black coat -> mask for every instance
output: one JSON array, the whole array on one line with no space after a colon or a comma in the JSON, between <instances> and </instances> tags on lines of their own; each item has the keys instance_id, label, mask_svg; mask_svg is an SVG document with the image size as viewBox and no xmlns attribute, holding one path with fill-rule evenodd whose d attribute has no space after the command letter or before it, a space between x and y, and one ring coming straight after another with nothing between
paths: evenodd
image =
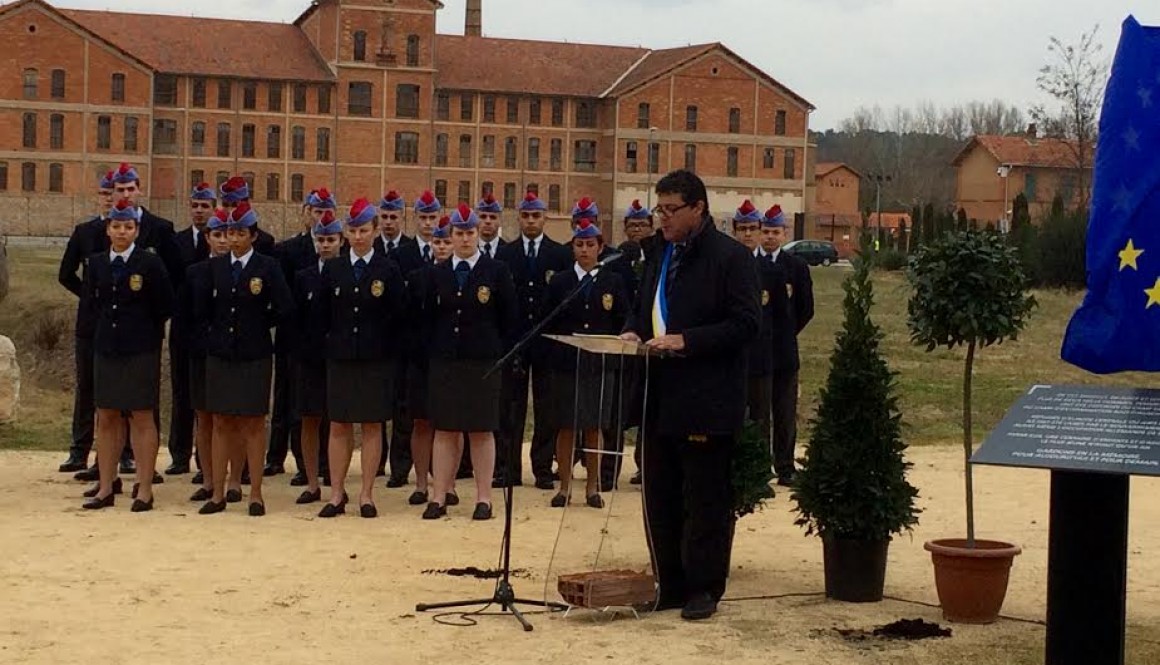
<instances>
[{"instance_id":1,"label":"black coat","mask_svg":"<svg viewBox=\"0 0 1160 665\"><path fill-rule=\"evenodd\" d=\"M206 349L208 355L231 361L253 361L272 355L274 350L270 330L293 315L293 298L276 260L255 250L241 274L237 284L233 284L231 263L234 259L232 254L211 258L209 262L209 277L195 295L195 315L206 321Z\"/></svg>"},{"instance_id":2,"label":"black coat","mask_svg":"<svg viewBox=\"0 0 1160 665\"><path fill-rule=\"evenodd\" d=\"M316 263L299 270L295 275L292 289L296 308L290 324L283 327L286 332L287 345L301 362L318 364L325 361L326 335L329 313L322 308L326 305L320 295L322 290L321 272Z\"/></svg>"},{"instance_id":3,"label":"black coat","mask_svg":"<svg viewBox=\"0 0 1160 665\"><path fill-rule=\"evenodd\" d=\"M403 352L413 363L425 368L430 349L430 340L434 330L434 310L437 300L435 296L435 265L424 265L414 270L406 276L405 319L402 332L403 338Z\"/></svg>"},{"instance_id":4,"label":"black coat","mask_svg":"<svg viewBox=\"0 0 1160 665\"><path fill-rule=\"evenodd\" d=\"M782 265L770 262L761 256L755 259L759 273L762 317L759 335L749 346L749 376L769 376L775 369L779 371L796 371L798 364L797 344L787 289L788 277Z\"/></svg>"},{"instance_id":5,"label":"black coat","mask_svg":"<svg viewBox=\"0 0 1160 665\"><path fill-rule=\"evenodd\" d=\"M313 239L310 233L302 232L284 240L275 246L275 255L278 260L288 284L292 282L299 271L315 264L318 258Z\"/></svg>"},{"instance_id":6,"label":"black coat","mask_svg":"<svg viewBox=\"0 0 1160 665\"><path fill-rule=\"evenodd\" d=\"M209 260L205 259L188 267L185 276L176 293L177 297L170 328L170 340L172 345L185 351L191 356L204 358L206 350L206 335L208 328L208 322L204 317L199 318L195 301L197 296L206 286L210 277Z\"/></svg>"},{"instance_id":7,"label":"black coat","mask_svg":"<svg viewBox=\"0 0 1160 665\"><path fill-rule=\"evenodd\" d=\"M530 330L538 321L538 317L542 314L544 293L553 274L571 269L574 260L571 250L544 235L539 245L534 266L529 270L525 252L525 238L521 237L502 246L498 252L496 258L507 265L515 285L518 302L518 315L517 336L522 335ZM540 344L533 344L532 348L540 348Z\"/></svg>"},{"instance_id":8,"label":"black coat","mask_svg":"<svg viewBox=\"0 0 1160 665\"><path fill-rule=\"evenodd\" d=\"M581 293L545 327L544 334L619 334L623 328L630 308L628 291L620 274L601 270ZM573 268L556 274L549 283L543 306L545 315L555 309L578 285L580 280ZM548 342L548 358L552 368L566 371L575 369L575 349L558 342Z\"/></svg>"},{"instance_id":9,"label":"black coat","mask_svg":"<svg viewBox=\"0 0 1160 665\"><path fill-rule=\"evenodd\" d=\"M200 248L194 244L193 226L189 226L175 234L175 241L184 276L187 269L194 264L209 258L209 250L208 231L203 227L200 232Z\"/></svg>"},{"instance_id":10,"label":"black coat","mask_svg":"<svg viewBox=\"0 0 1160 665\"><path fill-rule=\"evenodd\" d=\"M276 258L277 254L276 245L277 244L273 236L269 233L262 229L258 228L256 237L253 243L253 248L256 253L266 256Z\"/></svg>"},{"instance_id":11,"label":"black coat","mask_svg":"<svg viewBox=\"0 0 1160 665\"><path fill-rule=\"evenodd\" d=\"M429 349L431 358L477 360L498 360L514 342L518 315L515 288L507 265L481 255L464 288L460 291L452 266L454 258L433 267L433 286L425 296L425 307L431 329Z\"/></svg>"},{"instance_id":12,"label":"black coat","mask_svg":"<svg viewBox=\"0 0 1160 665\"><path fill-rule=\"evenodd\" d=\"M385 360L397 356L402 342L400 335L403 313L404 284L398 266L385 255L375 252L364 271L361 280L356 280L349 254L326 261L321 272L322 287L318 296L318 306L325 320L327 358L337 360Z\"/></svg>"},{"instance_id":13,"label":"black coat","mask_svg":"<svg viewBox=\"0 0 1160 665\"><path fill-rule=\"evenodd\" d=\"M781 250L778 255L776 263L783 266L788 275L792 291L790 296L791 310L794 318L795 334L801 332L812 319L814 315L814 298L812 288L812 280L808 264L801 258Z\"/></svg>"},{"instance_id":14,"label":"black coat","mask_svg":"<svg viewBox=\"0 0 1160 665\"><path fill-rule=\"evenodd\" d=\"M620 261L626 264L633 276L632 281L626 283L631 285L631 295L634 309L639 300L640 281L645 271L647 263L653 259L658 249L664 246L663 234L658 230L654 235L646 237L639 243L628 241L621 244L616 251L626 254Z\"/></svg>"},{"instance_id":15,"label":"black coat","mask_svg":"<svg viewBox=\"0 0 1160 665\"><path fill-rule=\"evenodd\" d=\"M651 363L647 412L651 420L651 431L660 435L732 435L739 431L743 423L746 403L746 358L748 345L759 333L761 313L758 274L751 254L744 246L719 231L710 222L689 242L669 291L668 333L684 335L685 348L679 357L664 358ZM646 341L654 337L651 313L663 261L650 261L641 281L640 301L626 325L626 330L635 332Z\"/></svg>"},{"instance_id":16,"label":"black coat","mask_svg":"<svg viewBox=\"0 0 1160 665\"><path fill-rule=\"evenodd\" d=\"M82 298L90 302L95 319L94 334L94 350L104 356L123 357L159 350L165 333L165 323L173 313L174 301L173 286L161 258L136 247L126 262L124 273L119 280L114 278L109 252L94 253L88 260Z\"/></svg>"}]
</instances>

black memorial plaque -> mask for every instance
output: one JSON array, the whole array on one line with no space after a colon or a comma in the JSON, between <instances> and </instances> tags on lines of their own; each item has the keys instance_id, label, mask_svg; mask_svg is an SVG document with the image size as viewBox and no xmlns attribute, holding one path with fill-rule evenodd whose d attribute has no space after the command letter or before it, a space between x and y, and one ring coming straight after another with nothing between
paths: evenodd
<instances>
[{"instance_id":1,"label":"black memorial plaque","mask_svg":"<svg viewBox=\"0 0 1160 665\"><path fill-rule=\"evenodd\" d=\"M1086 386L1059 386L1037 385L1030 388L1013 406L972 457L971 462L977 464L1154 476L1160 475L1160 390Z\"/></svg>"}]
</instances>

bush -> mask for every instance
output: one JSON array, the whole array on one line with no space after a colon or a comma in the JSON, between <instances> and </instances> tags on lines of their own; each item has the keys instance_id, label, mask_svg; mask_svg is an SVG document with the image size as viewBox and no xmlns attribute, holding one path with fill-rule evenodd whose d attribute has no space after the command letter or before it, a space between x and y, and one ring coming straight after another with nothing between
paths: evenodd
<instances>
[{"instance_id":1,"label":"bush","mask_svg":"<svg viewBox=\"0 0 1160 665\"><path fill-rule=\"evenodd\" d=\"M908 256L903 252L897 249L889 248L878 253L875 263L875 267L887 271L898 271L906 268L908 261Z\"/></svg>"},{"instance_id":2,"label":"bush","mask_svg":"<svg viewBox=\"0 0 1160 665\"><path fill-rule=\"evenodd\" d=\"M1038 235L1038 263L1036 267L1037 283L1042 286L1076 289L1084 289L1086 282L1086 250L1087 212L1082 210L1071 211L1056 209L1042 223Z\"/></svg>"},{"instance_id":3,"label":"bush","mask_svg":"<svg viewBox=\"0 0 1160 665\"><path fill-rule=\"evenodd\" d=\"M72 314L63 308L41 310L34 315L31 324L31 338L34 348L43 352L52 352L64 348L73 335L74 323Z\"/></svg>"},{"instance_id":4,"label":"bush","mask_svg":"<svg viewBox=\"0 0 1160 665\"><path fill-rule=\"evenodd\" d=\"M762 434L760 423L746 420L737 444L732 462L733 514L736 519L761 509L765 501L774 496L771 486L773 475L771 468L771 458L767 440Z\"/></svg>"}]
</instances>

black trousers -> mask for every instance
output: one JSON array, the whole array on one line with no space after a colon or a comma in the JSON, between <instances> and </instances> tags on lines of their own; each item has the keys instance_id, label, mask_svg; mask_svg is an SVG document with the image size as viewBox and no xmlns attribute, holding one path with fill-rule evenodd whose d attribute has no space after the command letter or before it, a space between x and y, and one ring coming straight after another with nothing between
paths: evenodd
<instances>
[{"instance_id":1,"label":"black trousers","mask_svg":"<svg viewBox=\"0 0 1160 665\"><path fill-rule=\"evenodd\" d=\"M705 440L694 441L687 437L649 435L643 449L643 487L646 529L654 571L659 587L659 601L666 603L682 603L698 593L707 593L717 601L724 595L728 573L733 531L731 468L735 436L710 436Z\"/></svg>"},{"instance_id":2,"label":"black trousers","mask_svg":"<svg viewBox=\"0 0 1160 665\"><path fill-rule=\"evenodd\" d=\"M301 455L301 425L296 406L296 382L290 359L285 351L277 351L274 357L273 390L273 403L270 415L270 430L266 460L267 465L284 465L288 452L292 451L299 468L304 468Z\"/></svg>"},{"instance_id":3,"label":"black trousers","mask_svg":"<svg viewBox=\"0 0 1160 665\"><path fill-rule=\"evenodd\" d=\"M94 440L95 413L93 368L94 358L94 349L92 337L74 337L75 377L74 404L72 418L72 439L69 450L69 458L87 459L93 448ZM133 460L133 454L130 442L129 427L125 427L125 443L121 455L122 460ZM159 411L154 409L154 419L159 429Z\"/></svg>"},{"instance_id":4,"label":"black trousers","mask_svg":"<svg viewBox=\"0 0 1160 665\"><path fill-rule=\"evenodd\" d=\"M167 444L172 464L189 465L193 452L193 432L195 415L191 404L190 383L190 360L188 352L180 343L174 344L175 335L171 335L169 341L170 377L172 400Z\"/></svg>"},{"instance_id":5,"label":"black trousers","mask_svg":"<svg viewBox=\"0 0 1160 665\"><path fill-rule=\"evenodd\" d=\"M413 431L413 419L406 394L408 365L405 361L396 363L397 372L395 392L396 402L394 409L394 417L390 424L390 434L388 439L387 427L383 427L381 439L384 453L380 461L380 469L384 469L389 459L391 477L408 478L413 464L411 449L411 439Z\"/></svg>"},{"instance_id":6,"label":"black trousers","mask_svg":"<svg viewBox=\"0 0 1160 665\"><path fill-rule=\"evenodd\" d=\"M779 372L775 371L771 378L771 387L770 398L772 425L772 454L775 473L780 477L792 477L795 467L794 462L796 439L796 423L798 392L798 372Z\"/></svg>"},{"instance_id":7,"label":"black trousers","mask_svg":"<svg viewBox=\"0 0 1160 665\"><path fill-rule=\"evenodd\" d=\"M523 470L522 449L527 417L529 389L529 372L530 378L534 423L530 459L535 479L551 478L555 450L556 430L548 425L549 372L541 367L531 367L530 371L512 369L510 365L504 370L500 424L497 442L506 462L503 466L497 465L497 471L502 468L514 475L515 479L521 479Z\"/></svg>"},{"instance_id":8,"label":"black trousers","mask_svg":"<svg viewBox=\"0 0 1160 665\"><path fill-rule=\"evenodd\" d=\"M763 439L772 456L771 411L772 389L772 380L770 375L762 376L748 376L747 381L747 402L748 418L760 424Z\"/></svg>"}]
</instances>

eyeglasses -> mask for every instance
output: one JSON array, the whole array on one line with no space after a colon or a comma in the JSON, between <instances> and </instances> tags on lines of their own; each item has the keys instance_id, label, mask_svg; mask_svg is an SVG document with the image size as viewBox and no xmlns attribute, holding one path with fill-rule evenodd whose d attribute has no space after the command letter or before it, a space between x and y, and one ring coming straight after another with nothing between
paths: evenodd
<instances>
[{"instance_id":1,"label":"eyeglasses","mask_svg":"<svg viewBox=\"0 0 1160 665\"><path fill-rule=\"evenodd\" d=\"M677 206L667 205L659 205L653 208L651 212L657 216L667 218L672 217L677 212L685 208L689 208L691 204L687 203Z\"/></svg>"}]
</instances>

